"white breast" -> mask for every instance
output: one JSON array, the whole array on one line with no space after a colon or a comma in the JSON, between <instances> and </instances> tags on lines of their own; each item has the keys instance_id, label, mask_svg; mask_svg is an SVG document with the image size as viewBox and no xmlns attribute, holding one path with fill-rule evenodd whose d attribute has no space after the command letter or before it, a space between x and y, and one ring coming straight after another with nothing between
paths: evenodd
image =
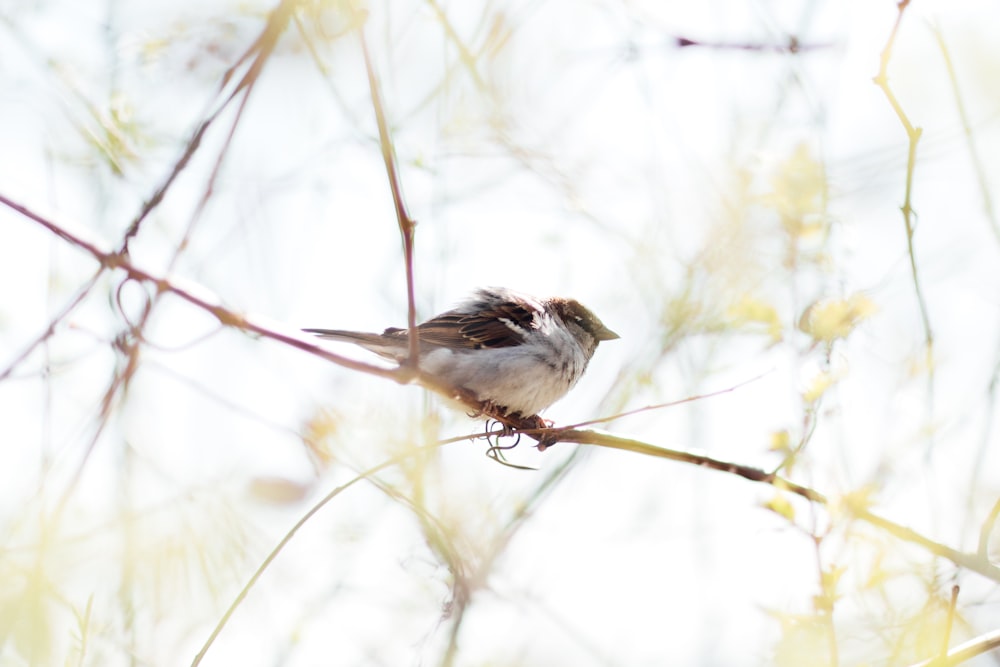
<instances>
[{"instance_id":1,"label":"white breast","mask_svg":"<svg viewBox=\"0 0 1000 667\"><path fill-rule=\"evenodd\" d=\"M420 365L422 369L448 383L472 391L481 401L490 401L510 412L528 416L536 414L562 397L574 386L586 369L588 357L575 339L560 327L550 327L544 336L537 336L529 344L510 347L461 351L437 349L421 357Z\"/></svg>"}]
</instances>

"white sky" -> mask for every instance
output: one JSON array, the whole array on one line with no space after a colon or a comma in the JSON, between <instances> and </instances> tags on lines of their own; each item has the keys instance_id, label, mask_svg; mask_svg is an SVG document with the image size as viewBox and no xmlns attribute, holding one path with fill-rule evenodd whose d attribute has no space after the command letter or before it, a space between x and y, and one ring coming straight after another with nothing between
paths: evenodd
<instances>
[{"instance_id":1,"label":"white sky","mask_svg":"<svg viewBox=\"0 0 1000 667\"><path fill-rule=\"evenodd\" d=\"M864 292L879 310L835 350L833 367L845 375L822 403L820 423L795 478L833 495L878 481L877 511L959 548L974 549L977 526L997 496L995 436L983 445L1000 319L997 252L932 27L939 27L951 51L991 193L998 181L997 6L987 2L915 2L905 17L890 70L891 84L913 122L923 128L915 185L918 261L936 338L937 360L932 413L920 357L922 338L900 217L906 148L904 132L872 79L896 12L892 2L739 3L551 2L444 4L458 34L479 45L483 11L497 12L515 29L509 43L477 70L499 93L490 99L459 69L443 77L456 58L428 4L405 2L373 6L370 38L380 66L410 211L417 220L417 292L422 317L443 310L479 284L578 297L623 337L600 348L580 386L545 415L560 424L724 388L768 371L768 376L732 394L617 421L608 429L642 440L767 467L779 460L767 448L773 431L802 429L801 392L822 365L821 354L788 328L785 342L769 347L763 337L691 333L662 360L663 312L694 267L708 312L742 289L774 303L787 326L814 299ZM123 494L137 510L139 629L149 664L188 664L238 588L309 504L354 474L344 465L369 466L419 437L427 411L444 421L431 439L470 432L475 424L427 399L421 390L351 373L279 346L217 329L209 317L167 297L152 318L141 371L95 447L58 535L73 538L46 558L63 601L52 604L54 656L70 646L71 615L93 596L97 624L112 638L121 561ZM817 587L817 559L808 537L761 507L773 490L728 476L620 452L588 451L508 546L470 607L461 636L459 665L768 665L781 628L766 611L807 614ZM235 309L261 314L284 324L377 330L406 321L398 238L355 39L322 47L330 72L324 80L297 41L286 40L258 84L177 275L209 288ZM1 2L0 192L112 246L179 155L179 146L209 106L219 77L257 34L264 5L147 2ZM204 664L437 665L451 626L441 616L450 577L429 551L412 512L371 486L360 485L337 498L297 535L225 629ZM39 540L39 507L52 507L94 433L96 407L116 366L107 344L120 330L105 281L59 332L0 386L0 545L0 561L15 587ZM96 267L33 223L0 209L0 372L35 338ZM777 237L709 272L706 246L724 252L733 209L764 239L777 227L759 200L799 143L829 170L829 270L786 271ZM543 477L490 464L479 441L442 448L428 475L428 505L474 554ZM135 263L161 273L189 221L232 118L228 113L136 240ZM139 128L135 161L114 177L87 142L84 98L106 114L112 88ZM882 609L863 595L846 595L837 609L843 664L880 658L867 633ZM337 414L336 465L316 479L297 433L323 407ZM846 566L844 589L855 592L872 567L871 547L837 533L824 544L823 567ZM779 43L790 31L818 49L801 55L671 46L675 34L721 43ZM960 578L972 633L998 626L992 589L971 574ZM286 478L311 487L303 503L272 506L248 498L248 486L258 477ZM541 454L523 446L510 456L516 462L551 471L575 449L563 444ZM893 583L893 610L918 610L926 596L915 576ZM121 648L97 632L91 655L124 665ZM882 537L895 567L925 557ZM519 159L497 142L489 121L499 117ZM14 662L19 646L0 643L0 656ZM808 506L795 502L800 525L810 525ZM618 375L647 381L625 391ZM939 564L945 591L953 569Z\"/></svg>"}]
</instances>

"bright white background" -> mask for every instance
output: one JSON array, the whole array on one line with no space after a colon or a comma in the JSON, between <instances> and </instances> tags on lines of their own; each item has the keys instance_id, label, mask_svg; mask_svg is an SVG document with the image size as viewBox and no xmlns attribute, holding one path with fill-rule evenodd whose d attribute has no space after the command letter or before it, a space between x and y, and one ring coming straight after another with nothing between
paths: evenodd
<instances>
[{"instance_id":1,"label":"bright white background","mask_svg":"<svg viewBox=\"0 0 1000 667\"><path fill-rule=\"evenodd\" d=\"M998 8L991 2L915 2L906 12L889 67L890 83L912 122L922 128L914 185L916 260L934 335L934 363L928 366L902 220L907 142L904 130L873 78L898 11L891 2L420 2L372 3L367 35L380 73L410 213L417 219L416 288L420 317L435 315L481 284L577 297L623 337L601 346L580 386L544 415L561 425L724 388L766 374L735 392L615 421L607 429L652 443L773 469L775 433L812 437L789 476L830 495L870 491L874 510L958 549L974 551L979 529L999 492L992 385L1000 356L1000 245L983 198L996 195L1000 54L995 46ZM956 641L1000 626L994 584L840 516L797 502L793 522L763 507L776 491L735 477L622 452L562 444L540 454L523 443L508 458L537 472L501 467L484 457L485 443L464 441L349 489L312 518L263 576L206 657L205 665L443 665L457 615L455 562L474 588L456 637L455 665L741 665L827 663L827 635L812 632L821 571L844 568L833 619L841 664L901 664L927 657L917 639L941 631L934 610L961 583ZM101 399L125 362L111 344L128 326L114 296L123 275L106 273L77 308L21 362L14 363L98 267L92 259L5 207L0 214L0 382L0 664L189 664L232 599L271 549L311 504L361 470L406 449L480 428L420 389L365 376L233 330L168 294L158 303L145 331L137 370L103 417ZM298 13L324 72L295 28L289 28L253 90L203 210L197 208L236 114L230 106L131 246L134 264L208 288L233 310L264 316L284 326L379 330L407 319L403 262L358 42L337 3L314 2ZM0 193L111 247L173 167L193 129L213 107L221 77L258 36L271 3L0 1ZM796 326L809 303L862 295L875 307L828 351ZM947 45L972 131L965 134L935 30ZM777 334L737 314L748 299L773 309ZM143 301L138 284L128 283L120 301L133 322ZM779 217L793 208L819 232L792 234ZM817 403L802 397L824 371L834 382ZM508 542L497 537L525 503L532 509ZM309 433L331 457L317 464L302 442ZM445 527L446 547L434 543L419 516ZM545 480L571 457L569 472L534 501ZM172 268L169 259L193 219L191 241ZM466 65L441 16L475 58ZM793 34L803 50L783 50ZM678 48L678 36L704 43Z\"/></svg>"}]
</instances>

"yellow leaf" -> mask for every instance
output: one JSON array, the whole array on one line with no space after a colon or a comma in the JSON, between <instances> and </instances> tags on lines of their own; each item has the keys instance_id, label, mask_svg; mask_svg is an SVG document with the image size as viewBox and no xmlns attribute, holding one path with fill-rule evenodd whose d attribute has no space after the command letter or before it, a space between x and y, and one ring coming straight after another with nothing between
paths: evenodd
<instances>
[{"instance_id":1,"label":"yellow leaf","mask_svg":"<svg viewBox=\"0 0 1000 667\"><path fill-rule=\"evenodd\" d=\"M321 409L311 416L304 426L302 437L303 443L320 464L324 467L332 461L333 456L329 446L330 442L336 435L343 419L337 413L329 409Z\"/></svg>"},{"instance_id":2,"label":"yellow leaf","mask_svg":"<svg viewBox=\"0 0 1000 667\"><path fill-rule=\"evenodd\" d=\"M801 142L786 160L779 164L771 179L771 190L763 199L764 203L777 212L786 233L794 240L825 234L827 230L825 206L827 195L827 187L825 169L822 163L816 160L807 144Z\"/></svg>"},{"instance_id":3,"label":"yellow leaf","mask_svg":"<svg viewBox=\"0 0 1000 667\"><path fill-rule=\"evenodd\" d=\"M803 313L799 322L799 328L817 341L828 343L841 338L846 338L858 324L876 311L876 305L862 293L856 293L846 298L835 298L819 300L808 307Z\"/></svg>"},{"instance_id":4,"label":"yellow leaf","mask_svg":"<svg viewBox=\"0 0 1000 667\"><path fill-rule=\"evenodd\" d=\"M813 403L820 399L827 390L836 383L837 378L833 374L823 371L814 376L811 380L803 393L803 400L809 403Z\"/></svg>"},{"instance_id":5,"label":"yellow leaf","mask_svg":"<svg viewBox=\"0 0 1000 667\"><path fill-rule=\"evenodd\" d=\"M788 453L790 449L790 435L787 429L782 429L771 433L771 442L768 451Z\"/></svg>"},{"instance_id":6,"label":"yellow leaf","mask_svg":"<svg viewBox=\"0 0 1000 667\"><path fill-rule=\"evenodd\" d=\"M868 511L875 503L875 494L880 490L876 484L866 484L857 489L841 495L831 495L827 505L827 509L831 517L835 521L854 516L859 511Z\"/></svg>"},{"instance_id":7,"label":"yellow leaf","mask_svg":"<svg viewBox=\"0 0 1000 667\"><path fill-rule=\"evenodd\" d=\"M873 505L875 500L874 496L878 489L874 484L866 484L855 490L843 495L841 499L843 503L853 510L869 510Z\"/></svg>"},{"instance_id":8,"label":"yellow leaf","mask_svg":"<svg viewBox=\"0 0 1000 667\"><path fill-rule=\"evenodd\" d=\"M749 325L763 325L766 332L774 343L782 339L782 324L777 311L773 306L766 302L748 295L744 295L735 303L730 305L727 311L728 317L736 328L743 328Z\"/></svg>"},{"instance_id":9,"label":"yellow leaf","mask_svg":"<svg viewBox=\"0 0 1000 667\"><path fill-rule=\"evenodd\" d=\"M777 493L769 500L764 503L763 507L782 516L790 522L794 522L795 516L794 506L790 502L785 494Z\"/></svg>"},{"instance_id":10,"label":"yellow leaf","mask_svg":"<svg viewBox=\"0 0 1000 667\"><path fill-rule=\"evenodd\" d=\"M846 570L846 567L831 566L823 571L821 575L821 583L824 594L833 599L836 597L836 590L840 579Z\"/></svg>"},{"instance_id":11,"label":"yellow leaf","mask_svg":"<svg viewBox=\"0 0 1000 667\"><path fill-rule=\"evenodd\" d=\"M277 505L297 503L306 497L311 490L311 486L294 480L278 476L260 476L251 479L248 490L251 496L258 501Z\"/></svg>"}]
</instances>

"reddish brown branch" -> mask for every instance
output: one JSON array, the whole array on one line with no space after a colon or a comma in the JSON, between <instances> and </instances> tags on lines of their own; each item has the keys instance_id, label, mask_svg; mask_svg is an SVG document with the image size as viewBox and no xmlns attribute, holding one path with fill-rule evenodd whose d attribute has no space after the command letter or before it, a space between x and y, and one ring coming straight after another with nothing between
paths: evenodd
<instances>
[{"instance_id":1,"label":"reddish brown branch","mask_svg":"<svg viewBox=\"0 0 1000 667\"><path fill-rule=\"evenodd\" d=\"M367 73L371 97L378 128L380 148L388 178L403 246L408 307L407 324L410 333L408 359L404 366L417 369L419 350L416 322L415 295L413 261L413 251L415 223L410 217L404 201L395 152L386 117L384 102L374 64L371 58L365 36L364 21L359 21L358 33Z\"/></svg>"},{"instance_id":2,"label":"reddish brown branch","mask_svg":"<svg viewBox=\"0 0 1000 667\"><path fill-rule=\"evenodd\" d=\"M236 69L252 55L256 54L248 70L234 89L217 108L200 123L186 144L183 152L164 181L142 207L137 215L129 225L118 248L118 252L123 254L128 252L129 241L137 235L143 220L160 204L170 188L187 165L200 146L205 134L220 114L232 101L241 90L251 88L272 53L279 37L284 30L300 0L282 0L278 6L272 11L262 32L243 56L227 71L223 77L219 93L227 86Z\"/></svg>"},{"instance_id":3,"label":"reddish brown branch","mask_svg":"<svg viewBox=\"0 0 1000 667\"><path fill-rule=\"evenodd\" d=\"M237 328L286 344L350 369L407 383L413 377L413 373L390 369L353 360L330 352L297 331L285 332L282 328L265 324L262 318L252 317L227 308L221 304L217 297L198 285L184 285L178 280L158 276L137 266L123 253L103 250L96 241L84 239L82 235L70 231L64 226L42 216L0 194L0 203L18 212L25 217L32 220L67 242L91 255L104 269L124 271L130 278L153 285L158 293L170 293L211 314L224 326Z\"/></svg>"}]
</instances>

